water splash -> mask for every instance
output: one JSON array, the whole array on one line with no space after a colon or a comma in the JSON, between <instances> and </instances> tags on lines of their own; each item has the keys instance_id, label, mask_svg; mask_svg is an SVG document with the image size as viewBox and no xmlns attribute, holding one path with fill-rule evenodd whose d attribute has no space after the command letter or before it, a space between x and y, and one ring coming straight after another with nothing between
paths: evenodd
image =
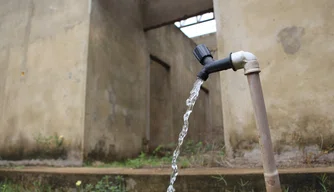
<instances>
[{"instance_id":1,"label":"water splash","mask_svg":"<svg viewBox=\"0 0 334 192\"><path fill-rule=\"evenodd\" d=\"M173 154L172 163L172 173L170 179L170 184L167 190L167 192L175 192L173 185L176 180L178 173L177 159L180 153L180 149L182 145L184 139L187 134L188 130L189 124L188 120L190 115L192 112L194 106L199 94L200 88L204 81L200 79L197 79L194 84L193 88L190 92L190 97L186 100L187 110L183 116L184 124L178 138L178 144Z\"/></svg>"}]
</instances>

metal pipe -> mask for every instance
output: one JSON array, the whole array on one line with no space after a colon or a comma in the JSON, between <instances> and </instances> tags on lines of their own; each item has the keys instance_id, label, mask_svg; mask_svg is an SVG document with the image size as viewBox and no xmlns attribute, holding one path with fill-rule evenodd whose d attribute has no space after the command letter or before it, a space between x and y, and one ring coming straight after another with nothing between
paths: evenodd
<instances>
[{"instance_id":1,"label":"metal pipe","mask_svg":"<svg viewBox=\"0 0 334 192\"><path fill-rule=\"evenodd\" d=\"M244 73L247 77L250 91L251 98L253 106L256 125L258 129L259 137L259 142L261 150L264 173L265 184L267 192L282 192L281 188L278 170L277 171L274 155L272 144L271 136L268 122L266 109L263 94L259 73L261 72L257 58L252 53L240 51L236 53L232 54L232 62L236 70L244 68Z\"/></svg>"},{"instance_id":2,"label":"metal pipe","mask_svg":"<svg viewBox=\"0 0 334 192\"><path fill-rule=\"evenodd\" d=\"M246 74L250 90L250 93L253 105L255 118L259 133L259 141L261 148L263 165L266 188L267 192L282 192L280 184L279 175L276 167L272 145L271 137L268 123L266 110L263 95L262 88L259 75L259 72L255 72Z\"/></svg>"}]
</instances>

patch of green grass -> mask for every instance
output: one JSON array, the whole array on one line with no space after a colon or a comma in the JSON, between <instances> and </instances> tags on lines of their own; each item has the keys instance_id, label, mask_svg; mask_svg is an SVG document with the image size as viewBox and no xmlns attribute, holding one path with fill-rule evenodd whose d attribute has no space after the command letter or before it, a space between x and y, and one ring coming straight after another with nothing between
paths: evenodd
<instances>
[{"instance_id":1,"label":"patch of green grass","mask_svg":"<svg viewBox=\"0 0 334 192\"><path fill-rule=\"evenodd\" d=\"M33 182L32 185L32 186L27 187L17 184L14 183L10 181L6 180L5 181L0 183L0 192L23 192L21 191L30 192L51 192L51 186L42 184L41 182L37 181Z\"/></svg>"},{"instance_id":2,"label":"patch of green grass","mask_svg":"<svg viewBox=\"0 0 334 192\"><path fill-rule=\"evenodd\" d=\"M141 153L138 157L133 159L129 159L125 161L117 161L109 163L105 163L97 166L95 167L122 167L137 168L141 168L146 166L149 167L156 167L168 164L171 162L172 158L171 156L165 157L150 156L144 153ZM92 166L91 162L88 166Z\"/></svg>"},{"instance_id":3,"label":"patch of green grass","mask_svg":"<svg viewBox=\"0 0 334 192\"><path fill-rule=\"evenodd\" d=\"M95 184L87 184L83 185L81 181L77 181L75 185L76 189L76 192L125 192L125 182L123 177L121 176L112 177L108 176L105 176ZM23 186L6 180L6 181L0 183L0 192L50 192L55 190L53 189L52 189L50 185L45 185L38 181L33 182L31 186L27 187L28 186ZM61 188L60 191L73 191L73 187L69 188Z\"/></svg>"},{"instance_id":4,"label":"patch of green grass","mask_svg":"<svg viewBox=\"0 0 334 192\"><path fill-rule=\"evenodd\" d=\"M194 141L190 140L188 141L186 141L184 146L182 150L182 154L187 155L192 155L196 154L201 151L203 151L204 148L205 150L205 147L203 147L203 143L201 142L195 143ZM208 145L207 147L209 148L210 146Z\"/></svg>"},{"instance_id":5,"label":"patch of green grass","mask_svg":"<svg viewBox=\"0 0 334 192\"><path fill-rule=\"evenodd\" d=\"M124 167L135 168L152 167L171 166L172 157L176 144L169 144L167 145L160 145L150 153L141 153L138 157L130 159L123 161L117 161L105 163L99 162L84 162L85 166L102 167ZM208 162L214 162L213 159L217 157L221 158L225 155L224 148L220 145L208 144L204 144L201 142L196 142L189 140L184 143L181 149L181 153L178 159L178 164L183 168L187 168L195 166L203 166L209 164ZM211 153L213 151L216 153Z\"/></svg>"},{"instance_id":6,"label":"patch of green grass","mask_svg":"<svg viewBox=\"0 0 334 192\"><path fill-rule=\"evenodd\" d=\"M0 191L3 192L19 192L25 190L21 187L23 186L16 185L6 180L7 181L5 181L1 183L0 184Z\"/></svg>"},{"instance_id":7,"label":"patch of green grass","mask_svg":"<svg viewBox=\"0 0 334 192\"><path fill-rule=\"evenodd\" d=\"M52 190L51 191L51 186L43 184L39 181L35 181L34 183L33 181L34 191L35 192L51 192Z\"/></svg>"},{"instance_id":8,"label":"patch of green grass","mask_svg":"<svg viewBox=\"0 0 334 192\"><path fill-rule=\"evenodd\" d=\"M60 136L59 137L57 133L53 133L55 134L49 136L45 136L40 133L38 135L34 136L34 139L36 143L35 156L38 158L46 159L49 158L57 158L61 157L66 156L66 154L64 142L64 138L62 135Z\"/></svg>"},{"instance_id":9,"label":"patch of green grass","mask_svg":"<svg viewBox=\"0 0 334 192\"><path fill-rule=\"evenodd\" d=\"M185 158L180 158L180 164L181 168L187 168L191 167L191 161L190 163L189 159Z\"/></svg>"},{"instance_id":10,"label":"patch of green grass","mask_svg":"<svg viewBox=\"0 0 334 192\"><path fill-rule=\"evenodd\" d=\"M315 186L304 186L300 188L296 188L296 186L288 186L282 183L281 182L282 191L284 192L288 192L292 191L297 192L329 192L332 185L327 175L325 174L321 174L323 175L317 176L318 182L319 185ZM254 190L250 181L246 181L242 179L240 179L237 185L229 185L226 179L221 175L217 175L219 176L212 176L212 178L216 179L219 183L223 182L226 187L225 191L228 192L253 192L256 190Z\"/></svg>"},{"instance_id":11,"label":"patch of green grass","mask_svg":"<svg viewBox=\"0 0 334 192\"><path fill-rule=\"evenodd\" d=\"M111 176L106 176L104 177L94 185L90 184L86 184L85 186L81 185L81 181L77 181L76 185L79 192L125 192L125 185L124 178L121 176L117 176L114 178L109 177Z\"/></svg>"},{"instance_id":12,"label":"patch of green grass","mask_svg":"<svg viewBox=\"0 0 334 192\"><path fill-rule=\"evenodd\" d=\"M25 166L16 166L13 168L17 170L25 168Z\"/></svg>"},{"instance_id":13,"label":"patch of green grass","mask_svg":"<svg viewBox=\"0 0 334 192\"><path fill-rule=\"evenodd\" d=\"M322 174L321 176L318 176L319 181L319 185L320 184L323 191L324 192L328 192L328 188L327 190L328 186L327 187L328 183L328 179L327 181L328 178L326 174Z\"/></svg>"}]
</instances>

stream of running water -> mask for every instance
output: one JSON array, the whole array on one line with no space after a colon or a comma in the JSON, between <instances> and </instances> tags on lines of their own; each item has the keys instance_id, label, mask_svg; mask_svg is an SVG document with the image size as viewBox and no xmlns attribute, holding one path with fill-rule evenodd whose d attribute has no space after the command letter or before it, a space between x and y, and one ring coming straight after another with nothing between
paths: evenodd
<instances>
[{"instance_id":1,"label":"stream of running water","mask_svg":"<svg viewBox=\"0 0 334 192\"><path fill-rule=\"evenodd\" d=\"M187 110L183 116L184 124L181 131L179 135L178 142L177 146L173 154L172 163L172 173L170 179L170 183L167 192L175 192L175 190L173 186L175 181L178 174L178 172L177 159L180 153L180 149L185 138L187 134L189 126L189 122L188 122L190 114L191 114L194 106L199 94L200 88L204 81L198 78L195 82L193 88L190 92L190 97L186 100Z\"/></svg>"}]
</instances>

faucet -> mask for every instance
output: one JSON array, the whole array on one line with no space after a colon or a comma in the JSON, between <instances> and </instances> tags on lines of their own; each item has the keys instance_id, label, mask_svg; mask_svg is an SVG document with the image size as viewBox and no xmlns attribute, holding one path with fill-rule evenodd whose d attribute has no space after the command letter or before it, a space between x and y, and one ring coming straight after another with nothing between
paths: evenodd
<instances>
[{"instance_id":1,"label":"faucet","mask_svg":"<svg viewBox=\"0 0 334 192\"><path fill-rule=\"evenodd\" d=\"M257 59L255 55L249 52L242 51L231 53L230 52L229 56L223 59L219 60L214 60L212 55L208 48L203 44L197 45L193 52L198 61L203 65L203 66L202 70L198 73L197 77L203 80L204 81L206 81L211 73L217 72L225 70L232 69L236 71L245 67L246 64L252 61L256 61ZM250 71L256 70L260 71L258 67L254 66L251 68L258 68L258 69L253 69ZM250 72L249 69L248 72ZM249 65L248 68L250 67Z\"/></svg>"},{"instance_id":2,"label":"faucet","mask_svg":"<svg viewBox=\"0 0 334 192\"><path fill-rule=\"evenodd\" d=\"M260 138L259 137L259 141L261 149L264 173L264 176L266 187L267 192L282 192L278 173L275 162L270 132L267 117L267 115L260 78L259 76L260 70L259 64L255 55L249 52L242 51L231 53L226 58L219 60L214 60L208 48L205 45L201 44L195 47L193 52L198 61L203 65L202 70L196 76L204 81L206 81L211 73L217 72L225 70L232 69L236 71L243 68L244 69L244 73L247 77L252 101L253 104L254 114Z\"/></svg>"}]
</instances>

